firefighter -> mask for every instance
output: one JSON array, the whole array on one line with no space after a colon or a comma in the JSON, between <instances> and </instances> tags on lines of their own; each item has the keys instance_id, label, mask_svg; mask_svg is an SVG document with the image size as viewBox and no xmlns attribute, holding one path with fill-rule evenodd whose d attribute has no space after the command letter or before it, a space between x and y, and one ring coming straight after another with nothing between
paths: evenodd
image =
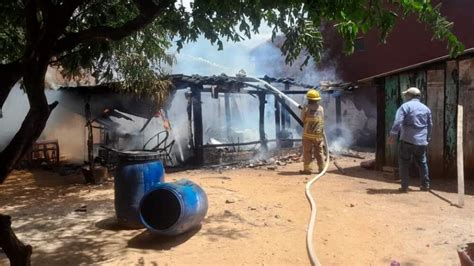
<instances>
[{"instance_id":1,"label":"firefighter","mask_svg":"<svg viewBox=\"0 0 474 266\"><path fill-rule=\"evenodd\" d=\"M324 137L323 135L324 123L324 112L323 107L318 103L321 99L320 93L314 89L309 89L306 95L307 104L303 109L301 115L301 119L303 123L303 136L302 140L303 150L303 157L304 169L299 172L302 174L311 174L312 171L311 162L312 164L313 154L316 159L319 171L321 173L324 167L323 154L323 150L322 146Z\"/></svg>"}]
</instances>

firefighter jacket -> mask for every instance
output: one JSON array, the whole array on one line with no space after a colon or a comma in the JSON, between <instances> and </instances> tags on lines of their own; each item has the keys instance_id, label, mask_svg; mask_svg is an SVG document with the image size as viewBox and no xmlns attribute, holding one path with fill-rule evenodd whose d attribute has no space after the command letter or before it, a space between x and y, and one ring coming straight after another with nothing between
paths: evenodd
<instances>
[{"instance_id":1,"label":"firefighter jacket","mask_svg":"<svg viewBox=\"0 0 474 266\"><path fill-rule=\"evenodd\" d=\"M301 116L304 125L303 134L303 138L307 139L318 140L322 140L324 136L323 137L324 123L324 111L323 107L318 104L307 104L303 109Z\"/></svg>"}]
</instances>

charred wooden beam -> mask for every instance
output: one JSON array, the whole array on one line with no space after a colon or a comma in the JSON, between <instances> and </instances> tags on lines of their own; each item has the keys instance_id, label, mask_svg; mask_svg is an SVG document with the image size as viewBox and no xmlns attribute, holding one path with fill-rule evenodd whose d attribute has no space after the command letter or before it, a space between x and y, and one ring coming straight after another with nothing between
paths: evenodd
<instances>
[{"instance_id":1,"label":"charred wooden beam","mask_svg":"<svg viewBox=\"0 0 474 266\"><path fill-rule=\"evenodd\" d=\"M283 112L284 114L285 123L285 127L291 128L289 127L291 127L291 123L290 116L288 113L289 112ZM284 92L286 92L290 91L290 84L286 83L285 82Z\"/></svg>"},{"instance_id":2,"label":"charred wooden beam","mask_svg":"<svg viewBox=\"0 0 474 266\"><path fill-rule=\"evenodd\" d=\"M230 129L231 131L231 120L230 101L230 95L229 93L225 93L224 96L224 102L225 114L226 126L226 130L227 138L229 138L231 134Z\"/></svg>"},{"instance_id":3,"label":"charred wooden beam","mask_svg":"<svg viewBox=\"0 0 474 266\"><path fill-rule=\"evenodd\" d=\"M194 154L195 158L194 162L198 165L202 165L204 156L203 151L203 124L201 94L202 86L191 86L192 100L192 108L193 120L194 150Z\"/></svg>"},{"instance_id":4,"label":"charred wooden beam","mask_svg":"<svg viewBox=\"0 0 474 266\"><path fill-rule=\"evenodd\" d=\"M91 112L91 108L89 100L90 98L86 101L85 107L86 125L88 133L87 144L88 163L89 167L90 175L85 175L86 181L92 183L93 183L94 177L94 163L93 136L93 128L92 124L93 122Z\"/></svg>"},{"instance_id":5,"label":"charred wooden beam","mask_svg":"<svg viewBox=\"0 0 474 266\"><path fill-rule=\"evenodd\" d=\"M264 120L265 114L266 94L264 93L260 93L259 95L258 93L259 105L259 133L261 145L262 147L265 151L268 150L265 134Z\"/></svg>"},{"instance_id":6,"label":"charred wooden beam","mask_svg":"<svg viewBox=\"0 0 474 266\"><path fill-rule=\"evenodd\" d=\"M281 132L280 115L281 115L280 105L276 98L278 98L278 96L274 96L274 100L275 112L274 116L275 118L276 139L278 139L282 136L280 136Z\"/></svg>"},{"instance_id":7,"label":"charred wooden beam","mask_svg":"<svg viewBox=\"0 0 474 266\"><path fill-rule=\"evenodd\" d=\"M194 148L194 138L192 118L192 93L190 92L185 92L185 97L187 101L187 107L188 125L188 132L190 137L189 140L188 144L193 150Z\"/></svg>"},{"instance_id":8,"label":"charred wooden beam","mask_svg":"<svg viewBox=\"0 0 474 266\"><path fill-rule=\"evenodd\" d=\"M336 135L337 137L341 136L341 130L340 128L342 119L341 112L341 97L340 95L335 97L335 101L336 117L336 127L337 125Z\"/></svg>"}]
</instances>

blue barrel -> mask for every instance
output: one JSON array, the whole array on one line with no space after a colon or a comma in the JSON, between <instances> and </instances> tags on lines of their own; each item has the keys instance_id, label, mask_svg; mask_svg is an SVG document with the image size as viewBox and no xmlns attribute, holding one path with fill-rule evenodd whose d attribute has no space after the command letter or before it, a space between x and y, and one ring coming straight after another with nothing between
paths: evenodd
<instances>
[{"instance_id":1,"label":"blue barrel","mask_svg":"<svg viewBox=\"0 0 474 266\"><path fill-rule=\"evenodd\" d=\"M140 202L144 194L164 181L164 169L162 161L159 160L159 156L155 153L149 152L135 152L120 152L118 156L119 160L116 170L114 179L115 189L115 206L116 216L120 225L130 228L143 228L140 218L139 209Z\"/></svg>"},{"instance_id":2,"label":"blue barrel","mask_svg":"<svg viewBox=\"0 0 474 266\"><path fill-rule=\"evenodd\" d=\"M154 233L165 235L178 235L198 226L204 218L207 212L208 206L207 196L200 186L186 179L182 179L172 183L162 183L147 193L143 198L140 204L140 217L144 225Z\"/></svg>"}]
</instances>

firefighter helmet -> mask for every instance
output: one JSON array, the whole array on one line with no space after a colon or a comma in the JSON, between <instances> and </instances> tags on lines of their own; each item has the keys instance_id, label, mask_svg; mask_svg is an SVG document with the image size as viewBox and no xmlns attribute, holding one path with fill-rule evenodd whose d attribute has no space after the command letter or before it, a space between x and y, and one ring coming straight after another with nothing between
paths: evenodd
<instances>
[{"instance_id":1,"label":"firefighter helmet","mask_svg":"<svg viewBox=\"0 0 474 266\"><path fill-rule=\"evenodd\" d=\"M309 101L310 100L318 101L322 99L321 98L320 94L317 90L313 89L309 89L306 95L306 97Z\"/></svg>"}]
</instances>

